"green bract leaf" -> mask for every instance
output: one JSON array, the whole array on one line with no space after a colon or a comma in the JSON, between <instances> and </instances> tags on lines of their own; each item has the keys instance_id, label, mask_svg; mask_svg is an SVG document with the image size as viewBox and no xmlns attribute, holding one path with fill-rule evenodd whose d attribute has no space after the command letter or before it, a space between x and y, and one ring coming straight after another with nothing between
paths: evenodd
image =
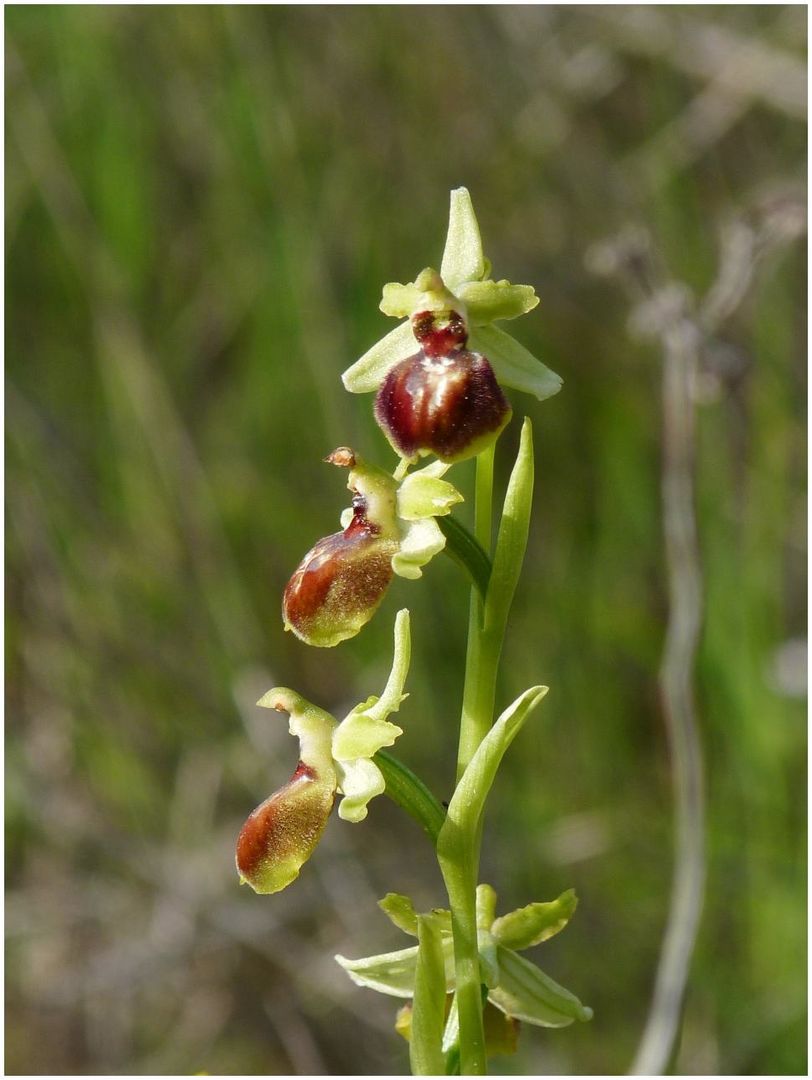
<instances>
[{"instance_id":1,"label":"green bract leaf","mask_svg":"<svg viewBox=\"0 0 812 1080\"><path fill-rule=\"evenodd\" d=\"M469 192L464 186L451 191L449 224L440 273L447 286L454 291L463 282L482 280L487 271L486 262L483 252L479 227Z\"/></svg>"},{"instance_id":2,"label":"green bract leaf","mask_svg":"<svg viewBox=\"0 0 812 1080\"><path fill-rule=\"evenodd\" d=\"M504 633L511 604L522 568L528 535L534 482L534 462L532 425L526 417L522 427L519 448L506 492L491 573L484 617L486 630L500 637Z\"/></svg>"},{"instance_id":3,"label":"green bract leaf","mask_svg":"<svg viewBox=\"0 0 812 1080\"><path fill-rule=\"evenodd\" d=\"M473 836L488 793L493 783L497 769L506 751L529 715L547 693L548 687L536 686L527 690L503 712L481 743L460 780L448 809L447 819L438 838L438 855L456 858L460 835Z\"/></svg>"},{"instance_id":4,"label":"green bract leaf","mask_svg":"<svg viewBox=\"0 0 812 1080\"><path fill-rule=\"evenodd\" d=\"M566 1027L575 1020L586 1021L592 1018L592 1010L582 1005L578 998L553 980L533 964L512 951L501 946L497 949L500 974L499 986L489 992L489 1000L507 1015L534 1025L549 1027Z\"/></svg>"},{"instance_id":5,"label":"green bract leaf","mask_svg":"<svg viewBox=\"0 0 812 1080\"><path fill-rule=\"evenodd\" d=\"M410 1060L413 1075L443 1076L445 1067L442 1045L445 1019L446 983L442 937L438 924L432 915L418 915L418 955L416 965L414 999L411 1025Z\"/></svg>"},{"instance_id":6,"label":"green bract leaf","mask_svg":"<svg viewBox=\"0 0 812 1080\"><path fill-rule=\"evenodd\" d=\"M499 383L530 394L542 401L556 394L563 384L561 378L538 360L523 346L510 335L496 326L474 326L469 336L469 348L486 356Z\"/></svg>"},{"instance_id":7,"label":"green bract leaf","mask_svg":"<svg viewBox=\"0 0 812 1080\"><path fill-rule=\"evenodd\" d=\"M496 919L491 928L496 939L502 946L515 950L530 948L552 937L565 927L576 909L577 899L574 890L570 889L565 892L554 901L533 903Z\"/></svg>"},{"instance_id":8,"label":"green bract leaf","mask_svg":"<svg viewBox=\"0 0 812 1080\"><path fill-rule=\"evenodd\" d=\"M528 285L514 285L506 280L496 282L490 281L473 281L462 283L457 289L457 295L464 302L469 327L477 327L486 326L496 321L513 319L534 309L540 303L533 287Z\"/></svg>"},{"instance_id":9,"label":"green bract leaf","mask_svg":"<svg viewBox=\"0 0 812 1080\"><path fill-rule=\"evenodd\" d=\"M397 364L420 351L412 330L411 322L407 320L388 333L374 345L357 361L342 374L344 388L353 393L366 393L376 391L388 373Z\"/></svg>"}]
</instances>

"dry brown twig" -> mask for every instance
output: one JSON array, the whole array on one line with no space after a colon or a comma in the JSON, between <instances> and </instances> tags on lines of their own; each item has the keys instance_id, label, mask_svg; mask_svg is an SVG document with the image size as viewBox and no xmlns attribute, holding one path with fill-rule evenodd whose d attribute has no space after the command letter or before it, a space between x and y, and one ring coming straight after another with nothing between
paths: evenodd
<instances>
[{"instance_id":1,"label":"dry brown twig","mask_svg":"<svg viewBox=\"0 0 812 1080\"><path fill-rule=\"evenodd\" d=\"M670 905L648 1018L630 1072L636 1075L661 1075L666 1068L675 1043L693 950L700 922L706 876L704 774L700 729L694 690L695 666L702 626L703 587L694 491L696 410L698 379L703 354L713 337L744 300L764 259L802 234L805 228L803 202L791 193L763 199L752 218L742 216L731 219L722 230L717 275L700 302L684 284L671 280L655 258L647 231L634 226L587 252L587 267L596 274L619 277L633 303L628 327L634 335L659 342L663 363L662 398L663 429L661 487L663 526L668 582L668 622L659 678L675 797L675 851Z\"/></svg>"}]
</instances>

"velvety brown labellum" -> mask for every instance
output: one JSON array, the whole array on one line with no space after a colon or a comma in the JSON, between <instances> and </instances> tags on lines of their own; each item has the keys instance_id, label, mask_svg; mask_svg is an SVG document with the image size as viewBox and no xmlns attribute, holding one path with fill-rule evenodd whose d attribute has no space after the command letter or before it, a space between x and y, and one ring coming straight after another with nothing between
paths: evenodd
<instances>
[{"instance_id":1,"label":"velvety brown labellum","mask_svg":"<svg viewBox=\"0 0 812 1080\"><path fill-rule=\"evenodd\" d=\"M366 500L357 493L353 498L353 518L345 530L322 539L306 555L288 583L283 596L283 612L285 623L304 641L317 646L332 646L354 635L371 618L382 599L393 575L391 559L398 547L395 541L382 538L378 527L366 519Z\"/></svg>"},{"instance_id":2,"label":"velvety brown labellum","mask_svg":"<svg viewBox=\"0 0 812 1080\"><path fill-rule=\"evenodd\" d=\"M335 789L329 782L319 778L315 770L300 762L290 781L255 809L244 824L237 842L236 861L239 874L257 893L273 893L282 889L298 876L299 869L312 853L328 820L335 797Z\"/></svg>"},{"instance_id":3,"label":"velvety brown labellum","mask_svg":"<svg viewBox=\"0 0 812 1080\"><path fill-rule=\"evenodd\" d=\"M477 453L490 438L496 436L510 419L511 411L487 359L480 354L458 347L445 354L431 354L424 349L396 365L387 375L379 390L375 404L376 419L402 457L413 459L421 451L432 451L441 461L458 461Z\"/></svg>"}]
</instances>

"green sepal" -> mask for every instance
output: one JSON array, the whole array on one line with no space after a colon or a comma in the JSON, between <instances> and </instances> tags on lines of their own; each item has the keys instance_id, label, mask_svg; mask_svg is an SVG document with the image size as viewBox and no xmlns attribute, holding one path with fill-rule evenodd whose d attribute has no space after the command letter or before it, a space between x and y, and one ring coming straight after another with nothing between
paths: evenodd
<instances>
[{"instance_id":1,"label":"green sepal","mask_svg":"<svg viewBox=\"0 0 812 1080\"><path fill-rule=\"evenodd\" d=\"M586 1021L592 1019L592 1010L585 1006L569 991L559 985L536 966L510 949L499 946L497 950L500 974L499 986L489 992L489 1000L507 1015L534 1025L554 1028L567 1026L575 1020Z\"/></svg>"},{"instance_id":2,"label":"green sepal","mask_svg":"<svg viewBox=\"0 0 812 1080\"><path fill-rule=\"evenodd\" d=\"M451 191L448 230L442 260L440 273L444 282L453 292L462 282L481 281L489 271L489 265L483 253L480 231L470 194L464 186Z\"/></svg>"},{"instance_id":3,"label":"green sepal","mask_svg":"<svg viewBox=\"0 0 812 1080\"><path fill-rule=\"evenodd\" d=\"M563 382L561 378L537 359L522 345L509 334L494 325L474 326L470 331L468 345L470 349L484 355L490 363L498 382L503 385L529 394L542 401L554 395L561 389Z\"/></svg>"},{"instance_id":4,"label":"green sepal","mask_svg":"<svg viewBox=\"0 0 812 1080\"><path fill-rule=\"evenodd\" d=\"M564 892L554 901L533 903L497 918L492 924L491 929L494 936L500 945L515 950L527 949L547 940L559 932L567 925L577 906L577 898L573 889Z\"/></svg>"},{"instance_id":5,"label":"green sepal","mask_svg":"<svg viewBox=\"0 0 812 1080\"><path fill-rule=\"evenodd\" d=\"M444 1074L445 1064L442 1045L445 1022L446 986L443 938L437 919L430 915L418 915L418 952L415 975L415 987L411 1022L410 1063L413 1075L435 1076Z\"/></svg>"},{"instance_id":6,"label":"green sepal","mask_svg":"<svg viewBox=\"0 0 812 1080\"><path fill-rule=\"evenodd\" d=\"M416 354L419 350L419 346L415 339L410 321L406 320L374 344L365 354L343 373L342 381L346 390L357 394L377 391L387 374L396 364Z\"/></svg>"},{"instance_id":7,"label":"green sepal","mask_svg":"<svg viewBox=\"0 0 812 1080\"><path fill-rule=\"evenodd\" d=\"M403 950L352 960L336 954L335 959L357 985L394 997L409 998L414 996L416 964L418 945ZM442 934L442 944L446 990L451 991L454 987L454 968L453 945L450 935Z\"/></svg>"},{"instance_id":8,"label":"green sepal","mask_svg":"<svg viewBox=\"0 0 812 1080\"><path fill-rule=\"evenodd\" d=\"M480 961L480 969L482 981L490 990L498 986L500 975L498 959L497 942L492 933L488 929L479 928L477 932L478 949Z\"/></svg>"}]
</instances>

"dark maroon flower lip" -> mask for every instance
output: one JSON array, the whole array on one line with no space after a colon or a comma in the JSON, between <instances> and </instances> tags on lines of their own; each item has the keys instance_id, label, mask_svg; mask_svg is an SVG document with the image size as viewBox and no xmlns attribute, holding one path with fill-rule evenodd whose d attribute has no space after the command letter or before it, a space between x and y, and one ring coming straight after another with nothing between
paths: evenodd
<instances>
[{"instance_id":1,"label":"dark maroon flower lip","mask_svg":"<svg viewBox=\"0 0 812 1080\"><path fill-rule=\"evenodd\" d=\"M488 440L496 437L510 419L511 409L485 356L460 346L442 354L430 354L423 350L396 365L384 379L375 401L376 419L401 457L412 459L422 452L432 452L443 461L454 462L475 455Z\"/></svg>"},{"instance_id":2,"label":"dark maroon flower lip","mask_svg":"<svg viewBox=\"0 0 812 1080\"><path fill-rule=\"evenodd\" d=\"M391 509L366 488L359 476L365 475L363 465L350 448L340 447L325 458L328 462L354 470L350 477L352 496L351 516L344 529L319 540L304 557L286 586L283 598L283 619L286 627L310 645L330 647L354 635L372 616L380 603L393 576L392 557L398 550L398 531L386 514L394 514L394 494ZM381 473L387 485L395 486L390 476Z\"/></svg>"}]
</instances>

